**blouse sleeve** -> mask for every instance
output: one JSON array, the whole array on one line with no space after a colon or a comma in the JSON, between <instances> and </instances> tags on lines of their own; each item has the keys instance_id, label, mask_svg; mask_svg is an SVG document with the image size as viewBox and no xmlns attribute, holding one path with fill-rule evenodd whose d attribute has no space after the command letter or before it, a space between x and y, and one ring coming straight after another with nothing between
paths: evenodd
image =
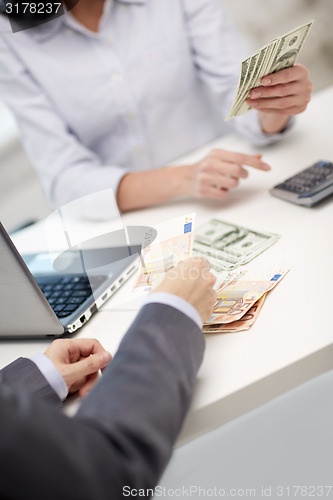
<instances>
[{"instance_id":1,"label":"blouse sleeve","mask_svg":"<svg viewBox=\"0 0 333 500\"><path fill-rule=\"evenodd\" d=\"M17 120L25 150L31 163L37 171L43 188L52 206L58 208L75 199L83 197L80 204L81 214L87 218L96 219L115 217L118 213L115 198L120 180L127 172L123 167L112 165L103 165L96 154L81 144L54 107L52 102L45 91L33 78L20 59L6 42L6 34L0 34L0 96L13 112Z\"/></svg>"}]
</instances>

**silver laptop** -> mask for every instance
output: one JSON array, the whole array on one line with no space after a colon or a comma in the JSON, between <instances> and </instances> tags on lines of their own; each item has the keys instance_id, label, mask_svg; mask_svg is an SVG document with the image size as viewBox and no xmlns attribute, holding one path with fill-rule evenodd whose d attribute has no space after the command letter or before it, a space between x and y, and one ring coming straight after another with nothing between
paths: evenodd
<instances>
[{"instance_id":1,"label":"silver laptop","mask_svg":"<svg viewBox=\"0 0 333 500\"><path fill-rule=\"evenodd\" d=\"M126 233L119 231L106 235L98 241L99 248L91 248L92 241L56 255L41 253L21 256L1 223L0 224L0 339L56 337L75 332L90 319L94 312L108 300L129 278L138 268L141 243L130 245L125 244L130 232L130 241L140 241L147 228L141 227L128 227ZM116 243L110 247L110 241Z\"/></svg>"}]
</instances>

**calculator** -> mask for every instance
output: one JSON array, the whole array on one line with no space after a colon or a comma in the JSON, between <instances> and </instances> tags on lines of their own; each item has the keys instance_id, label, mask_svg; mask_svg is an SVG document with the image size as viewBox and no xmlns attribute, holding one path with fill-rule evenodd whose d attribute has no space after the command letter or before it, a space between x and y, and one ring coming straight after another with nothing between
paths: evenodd
<instances>
[{"instance_id":1,"label":"calculator","mask_svg":"<svg viewBox=\"0 0 333 500\"><path fill-rule=\"evenodd\" d=\"M297 204L311 207L333 193L333 163L326 161L319 161L281 183L273 187L270 191L272 195Z\"/></svg>"}]
</instances>

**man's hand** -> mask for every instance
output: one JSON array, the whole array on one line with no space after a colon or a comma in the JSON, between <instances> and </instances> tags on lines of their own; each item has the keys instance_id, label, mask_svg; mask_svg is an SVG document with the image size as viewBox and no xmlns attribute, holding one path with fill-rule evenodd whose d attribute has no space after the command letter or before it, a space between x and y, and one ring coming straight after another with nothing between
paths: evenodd
<instances>
[{"instance_id":1,"label":"man's hand","mask_svg":"<svg viewBox=\"0 0 333 500\"><path fill-rule=\"evenodd\" d=\"M305 110L311 98L312 86L309 76L309 71L304 65L295 64L293 67L281 70L273 74L268 75L262 78L261 82L263 86L252 89L247 103L260 112L260 119L264 133L276 133L286 126L289 116L301 113Z\"/></svg>"},{"instance_id":2,"label":"man's hand","mask_svg":"<svg viewBox=\"0 0 333 500\"><path fill-rule=\"evenodd\" d=\"M84 397L90 391L97 381L99 371L107 366L111 359L111 354L105 350L97 340L93 339L59 339L54 341L44 354L51 360L65 381L70 394L79 391L80 397Z\"/></svg>"},{"instance_id":3,"label":"man's hand","mask_svg":"<svg viewBox=\"0 0 333 500\"><path fill-rule=\"evenodd\" d=\"M216 293L213 288L216 278L210 271L211 267L210 263L205 259L196 257L182 262L176 267L168 272L164 280L153 292L165 292L174 294L184 299L196 308L200 315L203 322L209 318L213 312L214 307L216 300Z\"/></svg>"},{"instance_id":4,"label":"man's hand","mask_svg":"<svg viewBox=\"0 0 333 500\"><path fill-rule=\"evenodd\" d=\"M261 170L266 171L270 170L270 166L261 160L261 155L250 155L228 151L220 149L213 150L197 164L186 166L188 174L188 186L186 194L200 198L204 198L223 199L227 197L230 189L236 188L239 184L239 180L248 176L248 171L242 166L246 165Z\"/></svg>"}]
</instances>

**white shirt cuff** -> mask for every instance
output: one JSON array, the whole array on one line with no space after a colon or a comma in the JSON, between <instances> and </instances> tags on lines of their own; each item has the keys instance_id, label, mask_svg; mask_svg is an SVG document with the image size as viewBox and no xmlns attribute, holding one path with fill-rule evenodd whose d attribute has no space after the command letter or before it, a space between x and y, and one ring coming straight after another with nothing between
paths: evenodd
<instances>
[{"instance_id":1,"label":"white shirt cuff","mask_svg":"<svg viewBox=\"0 0 333 500\"><path fill-rule=\"evenodd\" d=\"M43 354L38 352L29 358L37 367L45 378L49 384L54 390L62 401L67 397L68 393L68 389L64 379L63 378L53 363L48 357Z\"/></svg>"},{"instance_id":2,"label":"white shirt cuff","mask_svg":"<svg viewBox=\"0 0 333 500\"><path fill-rule=\"evenodd\" d=\"M178 310L184 314L190 319L195 322L201 331L203 323L200 315L196 309L189 302L182 298L176 295L170 293L164 292L153 292L145 299L142 305L143 306L150 303L158 303L170 306Z\"/></svg>"}]
</instances>

